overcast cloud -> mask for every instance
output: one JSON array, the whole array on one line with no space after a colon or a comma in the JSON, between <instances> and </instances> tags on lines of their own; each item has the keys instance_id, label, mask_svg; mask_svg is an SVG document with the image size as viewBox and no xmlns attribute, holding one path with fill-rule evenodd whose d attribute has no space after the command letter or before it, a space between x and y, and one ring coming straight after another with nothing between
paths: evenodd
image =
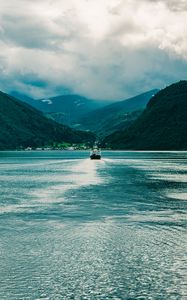
<instances>
[{"instance_id":1,"label":"overcast cloud","mask_svg":"<svg viewBox=\"0 0 187 300\"><path fill-rule=\"evenodd\" d=\"M181 79L187 79L187 0L167 0L163 1L153 0L14 0L0 0L0 89L7 92L16 91L29 95L35 98L46 97L63 93L64 89L92 98L105 99L122 99L153 88L161 88L166 85Z\"/></svg>"}]
</instances>

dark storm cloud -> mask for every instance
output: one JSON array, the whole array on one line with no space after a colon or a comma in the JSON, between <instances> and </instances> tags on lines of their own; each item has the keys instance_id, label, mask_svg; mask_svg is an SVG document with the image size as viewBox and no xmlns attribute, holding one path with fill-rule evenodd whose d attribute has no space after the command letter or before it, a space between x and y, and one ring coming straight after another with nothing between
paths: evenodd
<instances>
[{"instance_id":1,"label":"dark storm cloud","mask_svg":"<svg viewBox=\"0 0 187 300\"><path fill-rule=\"evenodd\" d=\"M37 19L33 20L32 19L25 16L22 17L18 16L6 16L5 14L1 20L1 25L2 31L1 29L0 36L1 40L7 43L28 48L41 48L50 47L51 45L51 39L53 38L58 41L58 36L55 35L55 31L54 33Z\"/></svg>"},{"instance_id":2,"label":"dark storm cloud","mask_svg":"<svg viewBox=\"0 0 187 300\"><path fill-rule=\"evenodd\" d=\"M27 0L0 0L0 69L1 75L0 88L7 91L16 90L36 98L47 97L64 91L64 87L72 91L92 98L111 99L121 99L152 88L160 88L167 84L187 77L187 35L186 28L187 24L186 1L120 0L78 0L39 0L35 1Z\"/></svg>"}]
</instances>

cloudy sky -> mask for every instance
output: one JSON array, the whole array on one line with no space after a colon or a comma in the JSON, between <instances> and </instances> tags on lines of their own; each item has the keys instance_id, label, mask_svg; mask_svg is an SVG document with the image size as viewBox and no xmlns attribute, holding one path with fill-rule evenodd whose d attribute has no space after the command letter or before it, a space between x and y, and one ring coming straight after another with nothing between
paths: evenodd
<instances>
[{"instance_id":1,"label":"cloudy sky","mask_svg":"<svg viewBox=\"0 0 187 300\"><path fill-rule=\"evenodd\" d=\"M187 0L181 0L47 0L0 0L0 90L8 92L17 91L35 98L54 96L68 91L92 98L103 99L123 99L154 88L159 88L181 79L187 79Z\"/></svg>"}]
</instances>

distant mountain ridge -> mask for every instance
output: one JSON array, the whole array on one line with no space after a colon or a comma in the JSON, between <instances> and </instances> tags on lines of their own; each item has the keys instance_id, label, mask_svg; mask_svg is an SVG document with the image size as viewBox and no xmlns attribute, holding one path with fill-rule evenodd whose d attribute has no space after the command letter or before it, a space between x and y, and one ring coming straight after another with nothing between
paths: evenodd
<instances>
[{"instance_id":1,"label":"distant mountain ridge","mask_svg":"<svg viewBox=\"0 0 187 300\"><path fill-rule=\"evenodd\" d=\"M48 145L54 142L71 142L76 143L89 142L89 141L93 142L95 138L93 134L86 132L77 131L70 128L66 126L59 124L54 121L47 118L42 113L31 106L17 99L2 92L0 92L0 150L9 149L15 149L21 147L25 147L29 146L34 147Z\"/></svg>"},{"instance_id":2,"label":"distant mountain ridge","mask_svg":"<svg viewBox=\"0 0 187 300\"><path fill-rule=\"evenodd\" d=\"M104 144L114 149L151 150L187 150L187 81L184 80L171 85L160 91L150 100L144 112L140 116L129 128L115 132L104 139Z\"/></svg>"},{"instance_id":3,"label":"distant mountain ridge","mask_svg":"<svg viewBox=\"0 0 187 300\"><path fill-rule=\"evenodd\" d=\"M97 100L89 99L85 97L78 95L63 95L36 100L31 99L31 98L21 94L14 92L13 95L18 97L21 100L31 105L37 109L42 111L50 118L55 120L60 123L64 124L71 125L84 115L95 109L100 108L112 102L111 101Z\"/></svg>"},{"instance_id":4,"label":"distant mountain ridge","mask_svg":"<svg viewBox=\"0 0 187 300\"><path fill-rule=\"evenodd\" d=\"M110 133L120 128L127 127L140 115L142 111L146 106L148 102L159 90L158 89L154 89L149 91L128 99L121 101L115 102L111 104L95 110L85 115L76 122L80 123L78 128L84 129L82 130L88 129L96 133L101 136L105 136Z\"/></svg>"}]
</instances>

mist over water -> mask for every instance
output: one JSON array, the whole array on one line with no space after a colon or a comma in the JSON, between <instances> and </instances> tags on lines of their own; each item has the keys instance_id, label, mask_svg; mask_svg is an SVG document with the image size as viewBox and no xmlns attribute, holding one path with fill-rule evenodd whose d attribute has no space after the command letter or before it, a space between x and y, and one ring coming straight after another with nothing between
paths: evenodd
<instances>
[{"instance_id":1,"label":"mist over water","mask_svg":"<svg viewBox=\"0 0 187 300\"><path fill-rule=\"evenodd\" d=\"M133 300L137 299L146 300L187 300L187 152L104 152L101 161L90 161L88 152L50 152L0 152L0 185L1 189L0 200L0 300L73 299L114 299Z\"/></svg>"}]
</instances>

